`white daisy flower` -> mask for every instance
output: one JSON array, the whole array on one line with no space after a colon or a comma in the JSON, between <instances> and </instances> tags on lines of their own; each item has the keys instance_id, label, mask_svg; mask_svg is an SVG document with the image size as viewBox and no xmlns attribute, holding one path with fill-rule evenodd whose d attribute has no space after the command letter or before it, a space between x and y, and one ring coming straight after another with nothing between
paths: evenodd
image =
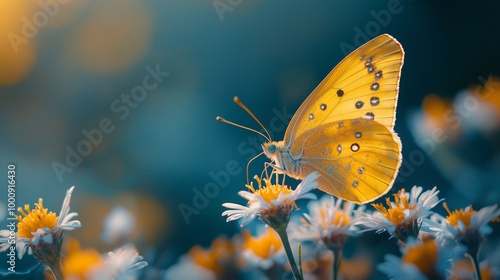
<instances>
[{"instance_id":1,"label":"white daisy flower","mask_svg":"<svg viewBox=\"0 0 500 280\"><path fill-rule=\"evenodd\" d=\"M24 211L21 207L17 208L21 215L16 216L18 222L17 227L18 229L15 235L16 245L20 260L28 248L33 252L38 261L49 267L57 279L62 279L60 264L62 237L63 230L72 230L81 227L81 223L77 220L72 219L78 215L76 212L69 213L71 196L74 186L67 191L59 216L43 207L43 201L40 197L38 203L35 203L35 209L30 209L29 205L24 205ZM8 249L10 245L9 242L10 230L2 230L0 233L0 252Z\"/></svg>"},{"instance_id":2,"label":"white daisy flower","mask_svg":"<svg viewBox=\"0 0 500 280\"><path fill-rule=\"evenodd\" d=\"M131 236L136 224L135 218L131 212L124 207L120 206L115 206L110 212L104 220L103 224L104 228L104 232L102 234L102 238L104 242L109 243L115 243L121 240L125 240L131 237Z\"/></svg>"},{"instance_id":3,"label":"white daisy flower","mask_svg":"<svg viewBox=\"0 0 500 280\"><path fill-rule=\"evenodd\" d=\"M491 234L493 230L488 224L492 220L499 220L500 210L497 205L487 206L476 212L471 206L451 212L445 203L444 206L449 215L446 218L436 214L429 219L425 220L422 227L422 231L433 233L442 244L459 244L465 246L467 249L465 256L469 258L471 265L473 264L475 276L481 274L478 258L478 252L481 244L487 235Z\"/></svg>"},{"instance_id":4,"label":"white daisy flower","mask_svg":"<svg viewBox=\"0 0 500 280\"><path fill-rule=\"evenodd\" d=\"M361 206L355 211L355 204L341 199L337 199L328 195L324 195L321 199L309 202L308 205L309 214L305 213L302 219L302 225L293 225L291 233L291 238L299 240L309 240L317 242L322 242L328 247L342 247L346 240L350 236L355 236L359 235L359 228L354 224L361 214L365 207Z\"/></svg>"},{"instance_id":5,"label":"white daisy flower","mask_svg":"<svg viewBox=\"0 0 500 280\"><path fill-rule=\"evenodd\" d=\"M104 280L108 279L123 280L130 280L137 279L141 269L148 265L147 261L143 261L143 257L139 255L134 245L130 244L127 244L118 249L103 255L103 260L100 266L91 273L90 279L95 280Z\"/></svg>"},{"instance_id":6,"label":"white daisy flower","mask_svg":"<svg viewBox=\"0 0 500 280\"><path fill-rule=\"evenodd\" d=\"M263 187L259 178L255 176L259 188L257 190L253 187L253 183L246 185L251 191L241 191L237 194L248 200L249 205L248 207L233 203L224 203L223 206L232 210L223 211L222 216L228 216L227 222L240 219L240 225L243 226L250 222L258 216L267 224L274 228L275 226L280 225L287 224L292 213L296 206L296 201L300 199L315 199L316 196L309 192L317 187L315 180L320 176L315 172L309 175L293 190L286 185L272 184L269 180L265 179L263 181L265 185Z\"/></svg>"},{"instance_id":7,"label":"white daisy flower","mask_svg":"<svg viewBox=\"0 0 500 280\"><path fill-rule=\"evenodd\" d=\"M450 269L453 261L458 256L463 255L463 248L457 247L447 247L439 246L438 242L431 238L426 238L420 242L411 237L407 241L406 247L401 245L402 258L389 254L385 256L385 262L377 266L377 269L382 272L390 278L396 280L445 279L448 269Z\"/></svg>"},{"instance_id":8,"label":"white daisy flower","mask_svg":"<svg viewBox=\"0 0 500 280\"><path fill-rule=\"evenodd\" d=\"M208 269L202 267L196 264L187 256L183 256L178 263L173 265L165 271L162 279L167 280L175 279L196 280L216 280L216 274L212 271Z\"/></svg>"},{"instance_id":9,"label":"white daisy flower","mask_svg":"<svg viewBox=\"0 0 500 280\"><path fill-rule=\"evenodd\" d=\"M431 215L431 219L426 219L422 227L422 231L434 234L438 240L445 242L452 240L454 240L470 248L479 246L486 236L492 233L493 229L487 224L491 221L497 219L500 215L500 210L497 205L488 206L476 211L471 206L451 212L445 203L444 206L448 213L448 217L444 217L438 214Z\"/></svg>"},{"instance_id":10,"label":"white daisy flower","mask_svg":"<svg viewBox=\"0 0 500 280\"><path fill-rule=\"evenodd\" d=\"M354 236L359 235L359 230L354 224L364 209L364 206L359 206L358 211L354 211L355 204L349 202L345 202L341 199L336 200L331 196L325 195L320 200L308 202L309 214L305 214L302 220L303 226L293 225L291 237L300 241L310 240L315 243L320 242L333 252L334 279L338 275L342 257L342 249L349 236Z\"/></svg>"},{"instance_id":11,"label":"white daisy flower","mask_svg":"<svg viewBox=\"0 0 500 280\"><path fill-rule=\"evenodd\" d=\"M436 186L431 190L426 191L422 193L423 188L415 186L411 190L410 194L406 193L404 188L394 195L394 203L388 198L386 198L386 203L389 208L385 208L382 203L372 205L376 210L372 214L362 213L355 225L362 225L368 227L360 232L374 230L378 233L386 231L403 242L407 240L409 236L418 237L419 229L422 223L423 219L434 213L430 210L445 199L439 199Z\"/></svg>"}]
</instances>

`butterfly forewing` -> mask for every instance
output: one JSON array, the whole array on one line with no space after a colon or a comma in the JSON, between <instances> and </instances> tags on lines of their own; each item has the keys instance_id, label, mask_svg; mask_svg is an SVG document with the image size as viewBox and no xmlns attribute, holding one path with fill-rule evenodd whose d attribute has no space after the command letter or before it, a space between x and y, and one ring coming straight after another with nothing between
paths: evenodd
<instances>
[{"instance_id":1,"label":"butterfly forewing","mask_svg":"<svg viewBox=\"0 0 500 280\"><path fill-rule=\"evenodd\" d=\"M285 146L290 149L293 156L300 155L303 144L295 140L304 132L325 124L348 119L364 118L376 120L390 131L394 128L395 113L401 69L403 62L404 53L400 44L390 35L384 34L370 41L353 52L338 64L318 86L304 102L293 117L288 127L284 138Z\"/></svg>"},{"instance_id":2,"label":"butterfly forewing","mask_svg":"<svg viewBox=\"0 0 500 280\"><path fill-rule=\"evenodd\" d=\"M400 152L401 148L399 138L384 126L372 120L360 118L356 119L329 123L308 131L302 135L303 139L297 139L303 141L303 153L301 158L302 166L302 173L300 177L304 177L314 171L318 172L322 175L318 180L318 188L326 192L346 200L358 203L365 203L371 201L387 192L394 181L395 175L401 163Z\"/></svg>"}]
</instances>

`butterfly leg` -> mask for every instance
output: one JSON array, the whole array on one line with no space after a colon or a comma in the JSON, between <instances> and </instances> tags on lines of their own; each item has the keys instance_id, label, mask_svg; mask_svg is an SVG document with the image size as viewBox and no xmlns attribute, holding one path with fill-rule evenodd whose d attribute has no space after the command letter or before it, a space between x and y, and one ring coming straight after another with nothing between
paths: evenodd
<instances>
[{"instance_id":1,"label":"butterfly leg","mask_svg":"<svg viewBox=\"0 0 500 280\"><path fill-rule=\"evenodd\" d=\"M272 178L273 174L276 174L276 184L278 184L279 174L284 174L285 174L285 170L277 166L271 162L265 162L264 165L264 169L261 175L262 177L265 171L266 177L267 178ZM271 172L271 176L269 176L268 171L267 171L270 166L272 170ZM283 178L282 185L284 185L286 176L284 175Z\"/></svg>"},{"instance_id":2,"label":"butterfly leg","mask_svg":"<svg viewBox=\"0 0 500 280\"><path fill-rule=\"evenodd\" d=\"M248 161L250 162L247 163L246 170L247 184L249 184L250 183L249 178L249 167L252 161L254 160L263 154L265 153L263 152L260 153Z\"/></svg>"}]
</instances>

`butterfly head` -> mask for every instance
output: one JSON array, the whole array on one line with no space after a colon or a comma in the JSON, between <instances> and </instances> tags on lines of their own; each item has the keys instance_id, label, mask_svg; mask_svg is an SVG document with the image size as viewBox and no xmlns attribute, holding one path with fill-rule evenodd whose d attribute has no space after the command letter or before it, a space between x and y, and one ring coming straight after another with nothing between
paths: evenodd
<instances>
[{"instance_id":1,"label":"butterfly head","mask_svg":"<svg viewBox=\"0 0 500 280\"><path fill-rule=\"evenodd\" d=\"M272 141L262 144L262 148L265 155L270 159L274 161L278 158L282 147L283 147L283 141L275 142L277 141Z\"/></svg>"}]
</instances>

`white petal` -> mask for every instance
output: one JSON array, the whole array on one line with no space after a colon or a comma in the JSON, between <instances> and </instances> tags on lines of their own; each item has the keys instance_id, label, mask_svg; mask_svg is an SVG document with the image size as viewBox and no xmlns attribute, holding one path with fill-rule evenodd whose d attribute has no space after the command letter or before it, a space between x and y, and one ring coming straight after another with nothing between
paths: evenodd
<instances>
[{"instance_id":1,"label":"white petal","mask_svg":"<svg viewBox=\"0 0 500 280\"><path fill-rule=\"evenodd\" d=\"M0 238L8 238L10 234L10 231L8 230L0 230Z\"/></svg>"},{"instance_id":2,"label":"white petal","mask_svg":"<svg viewBox=\"0 0 500 280\"><path fill-rule=\"evenodd\" d=\"M299 197L297 197L297 201L299 199L313 199L313 200L317 199L317 196L313 193L305 193L303 194Z\"/></svg>"},{"instance_id":3,"label":"white petal","mask_svg":"<svg viewBox=\"0 0 500 280\"><path fill-rule=\"evenodd\" d=\"M238 194L239 195L249 201L253 201L256 200L257 195L256 195L253 193L246 191L239 191Z\"/></svg>"},{"instance_id":4,"label":"white petal","mask_svg":"<svg viewBox=\"0 0 500 280\"><path fill-rule=\"evenodd\" d=\"M28 243L26 242L19 241L16 243L16 247L19 259L22 259L27 250L31 253L31 249L28 247Z\"/></svg>"},{"instance_id":5,"label":"white petal","mask_svg":"<svg viewBox=\"0 0 500 280\"><path fill-rule=\"evenodd\" d=\"M227 208L239 210L245 210L245 211L249 209L249 207L248 207L233 203L223 203L222 206ZM222 217L223 216L228 214L223 214L225 213L232 210L227 210L222 213Z\"/></svg>"},{"instance_id":6,"label":"white petal","mask_svg":"<svg viewBox=\"0 0 500 280\"><path fill-rule=\"evenodd\" d=\"M415 203L417 199L417 198L421 193L423 189L422 187L418 186L413 186L411 190L409 203Z\"/></svg>"},{"instance_id":7,"label":"white petal","mask_svg":"<svg viewBox=\"0 0 500 280\"><path fill-rule=\"evenodd\" d=\"M0 246L0 252L4 252L5 251L9 248L11 244L7 243L1 243Z\"/></svg>"},{"instance_id":8,"label":"white petal","mask_svg":"<svg viewBox=\"0 0 500 280\"><path fill-rule=\"evenodd\" d=\"M57 227L60 228L64 230L73 230L77 228L81 228L81 224L80 221L76 220Z\"/></svg>"},{"instance_id":9,"label":"white petal","mask_svg":"<svg viewBox=\"0 0 500 280\"><path fill-rule=\"evenodd\" d=\"M65 217L65 218L60 221L59 225L63 225L75 217L79 215L77 214L79 213L74 212L67 214Z\"/></svg>"},{"instance_id":10,"label":"white petal","mask_svg":"<svg viewBox=\"0 0 500 280\"><path fill-rule=\"evenodd\" d=\"M70 209L70 204L72 192L73 191L75 187L73 185L67 192L64 200L61 209L60 213L58 217L58 221L59 225L65 218Z\"/></svg>"},{"instance_id":11,"label":"white petal","mask_svg":"<svg viewBox=\"0 0 500 280\"><path fill-rule=\"evenodd\" d=\"M311 174L307 175L305 179L298 185L294 192L298 197L301 193L305 193L310 191L316 188L317 186L317 182L314 181L318 178L319 178L319 174L316 172L312 172Z\"/></svg>"}]
</instances>

